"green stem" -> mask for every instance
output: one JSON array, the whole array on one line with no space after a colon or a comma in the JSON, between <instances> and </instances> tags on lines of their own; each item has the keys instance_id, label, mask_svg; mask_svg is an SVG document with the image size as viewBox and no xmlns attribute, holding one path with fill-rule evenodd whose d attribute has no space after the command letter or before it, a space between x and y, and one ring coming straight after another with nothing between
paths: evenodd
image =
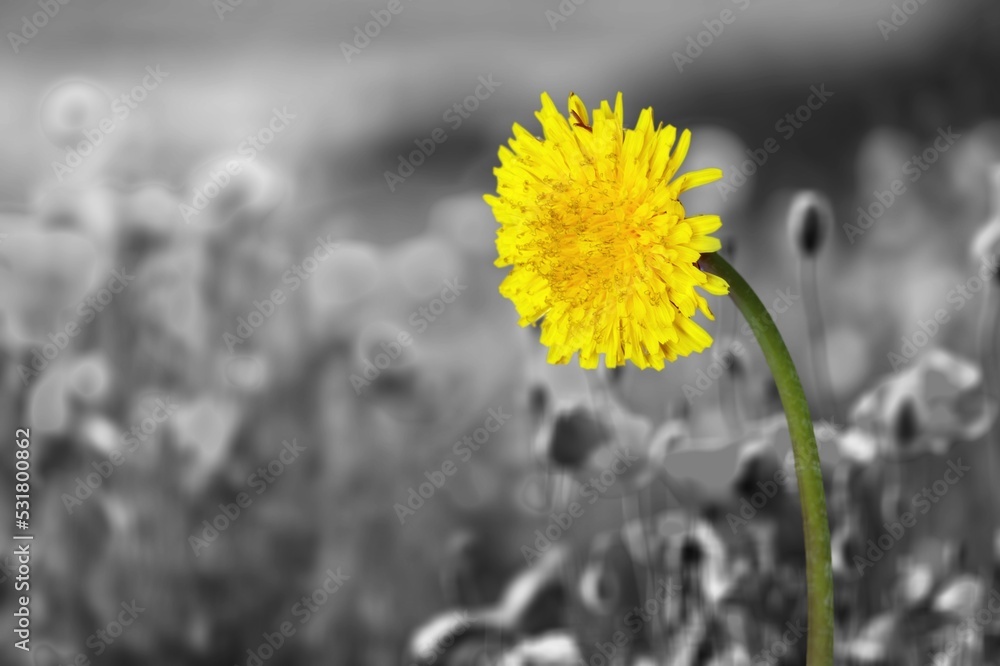
<instances>
[{"instance_id":1,"label":"green stem","mask_svg":"<svg viewBox=\"0 0 1000 666\"><path fill-rule=\"evenodd\" d=\"M790 355L773 320L754 291L736 270L717 253L702 254L700 263L703 268L727 281L730 287L730 296L749 324L772 371L786 415L795 462L804 528L808 601L808 627L807 666L830 666L833 662L834 627L833 612L833 589L830 535L820 460L808 404L799 378Z\"/></svg>"}]
</instances>

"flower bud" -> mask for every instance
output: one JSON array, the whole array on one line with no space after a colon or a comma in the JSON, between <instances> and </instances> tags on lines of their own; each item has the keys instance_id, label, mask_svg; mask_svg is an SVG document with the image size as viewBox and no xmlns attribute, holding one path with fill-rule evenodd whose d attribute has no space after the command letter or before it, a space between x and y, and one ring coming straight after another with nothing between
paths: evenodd
<instances>
[{"instance_id":1,"label":"flower bud","mask_svg":"<svg viewBox=\"0 0 1000 666\"><path fill-rule=\"evenodd\" d=\"M795 195L790 206L788 218L788 231L793 248L804 257L814 257L819 254L833 224L833 211L829 200L823 195L815 191L802 191Z\"/></svg>"},{"instance_id":2,"label":"flower bud","mask_svg":"<svg viewBox=\"0 0 1000 666\"><path fill-rule=\"evenodd\" d=\"M900 451L905 451L911 449L913 445L919 437L921 433L921 429L920 420L916 405L912 399L906 399L900 407L895 416L894 431L894 437L897 446Z\"/></svg>"}]
</instances>

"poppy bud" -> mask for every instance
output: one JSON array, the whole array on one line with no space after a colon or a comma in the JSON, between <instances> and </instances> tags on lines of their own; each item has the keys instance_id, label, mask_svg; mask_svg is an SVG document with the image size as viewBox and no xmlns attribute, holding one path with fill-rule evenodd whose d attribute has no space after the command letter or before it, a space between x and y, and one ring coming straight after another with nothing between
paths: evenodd
<instances>
[{"instance_id":1,"label":"poppy bud","mask_svg":"<svg viewBox=\"0 0 1000 666\"><path fill-rule=\"evenodd\" d=\"M696 568L700 566L705 556L704 550L699 542L689 536L684 541L680 550L680 562L683 568Z\"/></svg>"},{"instance_id":2,"label":"poppy bud","mask_svg":"<svg viewBox=\"0 0 1000 666\"><path fill-rule=\"evenodd\" d=\"M735 261L738 247L738 242L735 236L728 235L721 238L720 239L722 246L720 252L726 256L731 262Z\"/></svg>"},{"instance_id":3,"label":"poppy bud","mask_svg":"<svg viewBox=\"0 0 1000 666\"><path fill-rule=\"evenodd\" d=\"M797 194L793 199L790 207L788 219L788 230L793 248L804 257L815 257L820 252L833 224L833 211L829 200L821 194L815 191L804 191Z\"/></svg>"},{"instance_id":4,"label":"poppy bud","mask_svg":"<svg viewBox=\"0 0 1000 666\"><path fill-rule=\"evenodd\" d=\"M716 359L731 378L736 379L742 378L746 372L746 366L742 356L745 349L739 340L732 338L723 338L718 340L716 347L719 351L714 353Z\"/></svg>"},{"instance_id":5,"label":"poppy bud","mask_svg":"<svg viewBox=\"0 0 1000 666\"><path fill-rule=\"evenodd\" d=\"M547 414L550 402L550 398L548 390L545 385L536 383L529 387L528 392L527 401L529 414L533 422L538 422Z\"/></svg>"},{"instance_id":6,"label":"poppy bud","mask_svg":"<svg viewBox=\"0 0 1000 666\"><path fill-rule=\"evenodd\" d=\"M916 406L913 400L909 399L904 401L896 415L894 433L897 446L902 450L906 450L910 448L920 435L920 428L919 417Z\"/></svg>"}]
</instances>

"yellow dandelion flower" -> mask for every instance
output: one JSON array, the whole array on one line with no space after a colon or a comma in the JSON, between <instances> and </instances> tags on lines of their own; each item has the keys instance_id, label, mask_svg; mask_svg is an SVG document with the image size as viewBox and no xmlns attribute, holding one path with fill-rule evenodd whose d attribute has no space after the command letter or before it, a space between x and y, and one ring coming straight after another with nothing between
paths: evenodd
<instances>
[{"instance_id":1,"label":"yellow dandelion flower","mask_svg":"<svg viewBox=\"0 0 1000 666\"><path fill-rule=\"evenodd\" d=\"M580 97L570 94L568 117L560 113L547 93L541 96L542 109L536 113L545 135L540 140L516 123L509 146L500 146L497 194L484 196L499 223L496 266L512 266L499 291L514 303L523 327L542 321L541 342L549 348L549 363L567 364L578 351L581 367L596 368L603 353L607 367L616 367L630 360L640 368L664 368L664 361L707 349L713 338L692 319L698 311L714 319L706 301L696 288L717 296L729 293L724 279L704 273L698 266L700 256L720 249L720 241L710 235L722 225L718 215L687 216L679 197L686 190L721 179L721 169L704 169L676 177L691 142L687 129L678 138L675 126L654 126L652 108L643 109L633 130L623 128L622 94L618 94L613 111L606 100L590 117Z\"/></svg>"}]
</instances>

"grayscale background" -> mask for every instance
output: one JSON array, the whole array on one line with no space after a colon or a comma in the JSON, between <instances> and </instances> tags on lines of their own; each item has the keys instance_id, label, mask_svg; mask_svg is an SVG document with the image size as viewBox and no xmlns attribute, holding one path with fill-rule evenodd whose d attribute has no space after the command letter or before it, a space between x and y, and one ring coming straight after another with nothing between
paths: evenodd
<instances>
[{"instance_id":1,"label":"grayscale background","mask_svg":"<svg viewBox=\"0 0 1000 666\"><path fill-rule=\"evenodd\" d=\"M536 134L539 95L547 90L561 107L572 90L592 108L623 91L627 124L652 105L657 119L694 132L686 170L720 166L726 180L684 195L688 211L722 214L724 252L758 290L791 348L810 399L824 464L834 550L838 664L1000 664L1000 594L997 590L997 257L1000 227L1000 4L986 0L670 0L420 0L288 1L5 0L0 8L0 577L0 665L285 666L430 664L747 665L804 663L804 585L801 522L780 404L759 349L727 299L712 298L714 348L656 371L590 372L546 365L536 329L519 329L513 306L496 292L505 271L493 266L496 224L481 195L495 190L497 151L517 121ZM30 522L14 521L19 429L30 429ZM30 652L16 648L17 610L30 593ZM19 588L16 548L31 534L30 591Z\"/></svg>"}]
</instances>

